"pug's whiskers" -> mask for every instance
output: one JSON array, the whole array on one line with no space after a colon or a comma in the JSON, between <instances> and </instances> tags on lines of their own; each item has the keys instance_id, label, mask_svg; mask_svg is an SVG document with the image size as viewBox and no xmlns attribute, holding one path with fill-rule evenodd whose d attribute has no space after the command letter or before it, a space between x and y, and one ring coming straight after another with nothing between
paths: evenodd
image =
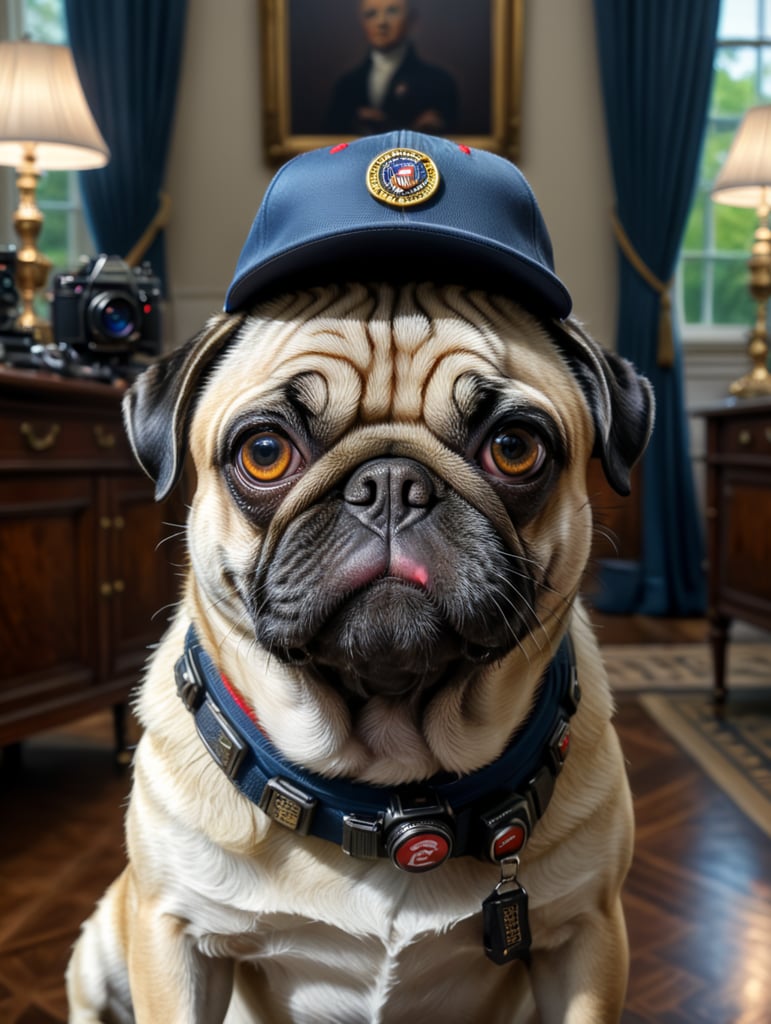
<instances>
[{"instance_id":1,"label":"pug's whiskers","mask_svg":"<svg viewBox=\"0 0 771 1024\"><path fill-rule=\"evenodd\" d=\"M161 547L173 541L187 536L187 523L176 523L163 521L162 526L174 531L160 538L155 548L157 552Z\"/></svg>"}]
</instances>

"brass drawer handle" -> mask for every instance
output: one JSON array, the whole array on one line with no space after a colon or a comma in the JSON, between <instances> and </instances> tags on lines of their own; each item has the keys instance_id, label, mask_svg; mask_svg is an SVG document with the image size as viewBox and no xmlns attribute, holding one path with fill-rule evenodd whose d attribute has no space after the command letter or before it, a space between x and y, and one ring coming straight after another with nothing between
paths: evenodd
<instances>
[{"instance_id":1,"label":"brass drawer handle","mask_svg":"<svg viewBox=\"0 0 771 1024\"><path fill-rule=\"evenodd\" d=\"M113 518L106 516L100 517L99 524L103 530L111 530L109 529L122 530L125 526L125 518L121 515L117 515Z\"/></svg>"},{"instance_id":2,"label":"brass drawer handle","mask_svg":"<svg viewBox=\"0 0 771 1024\"><path fill-rule=\"evenodd\" d=\"M21 423L20 430L28 445L33 451L40 452L51 449L55 444L61 429L59 424L53 423L45 434L37 434L33 425L26 421Z\"/></svg>"},{"instance_id":3,"label":"brass drawer handle","mask_svg":"<svg viewBox=\"0 0 771 1024\"><path fill-rule=\"evenodd\" d=\"M738 435L738 440L741 446L748 446L752 441L752 434L750 430L746 429L742 429Z\"/></svg>"},{"instance_id":4,"label":"brass drawer handle","mask_svg":"<svg viewBox=\"0 0 771 1024\"><path fill-rule=\"evenodd\" d=\"M96 424L93 429L95 439L98 446L102 448L109 449L114 447L116 443L116 437L114 433L106 429L100 424Z\"/></svg>"}]
</instances>

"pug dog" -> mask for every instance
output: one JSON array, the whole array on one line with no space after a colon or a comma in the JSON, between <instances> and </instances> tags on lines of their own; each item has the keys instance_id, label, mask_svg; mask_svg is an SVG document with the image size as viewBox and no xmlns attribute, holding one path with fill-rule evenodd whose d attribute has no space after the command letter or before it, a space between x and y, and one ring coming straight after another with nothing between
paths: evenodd
<instances>
[{"instance_id":1,"label":"pug dog","mask_svg":"<svg viewBox=\"0 0 771 1024\"><path fill-rule=\"evenodd\" d=\"M191 459L197 479L187 527L189 570L175 619L152 657L135 705L142 725L126 827L128 862L81 931L67 973L72 1023L203 1024L222 1022L385 1024L429 1015L448 1022L599 1024L620 1019L629 958L620 894L634 844L631 802L601 655L579 595L593 535L586 466L596 455L615 490L628 493L630 469L645 448L653 420L651 388L626 361L600 348L570 314L570 297L554 273L548 236L528 184L507 160L438 139L401 131L307 154L278 171L247 239L223 313L139 378L125 400L126 425L136 456L164 498Z\"/></svg>"}]
</instances>

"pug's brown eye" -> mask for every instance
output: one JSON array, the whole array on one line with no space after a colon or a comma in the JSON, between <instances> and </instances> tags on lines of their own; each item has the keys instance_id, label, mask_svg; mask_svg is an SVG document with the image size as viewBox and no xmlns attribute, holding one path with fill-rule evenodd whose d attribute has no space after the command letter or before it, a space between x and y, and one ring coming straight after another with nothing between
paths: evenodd
<instances>
[{"instance_id":1,"label":"pug's brown eye","mask_svg":"<svg viewBox=\"0 0 771 1024\"><path fill-rule=\"evenodd\" d=\"M266 484L277 482L296 469L300 461L299 453L287 438L277 432L265 430L251 435L240 446L237 457L237 464L247 478L255 483Z\"/></svg>"},{"instance_id":2,"label":"pug's brown eye","mask_svg":"<svg viewBox=\"0 0 771 1024\"><path fill-rule=\"evenodd\" d=\"M487 472L500 477L523 480L528 479L537 473L545 462L546 450L540 438L525 428L511 426L495 431L483 447L480 456L481 465Z\"/></svg>"}]
</instances>

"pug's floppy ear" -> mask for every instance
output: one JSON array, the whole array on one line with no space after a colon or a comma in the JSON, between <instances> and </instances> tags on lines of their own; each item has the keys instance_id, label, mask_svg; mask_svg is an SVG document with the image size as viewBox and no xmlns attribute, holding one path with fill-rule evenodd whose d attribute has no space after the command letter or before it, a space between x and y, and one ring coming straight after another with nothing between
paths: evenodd
<instances>
[{"instance_id":1,"label":"pug's floppy ear","mask_svg":"<svg viewBox=\"0 0 771 1024\"><path fill-rule=\"evenodd\" d=\"M630 361L603 349L573 317L558 323L556 340L578 380L590 407L596 430L594 455L599 456L607 479L616 492L624 496L630 494L630 471L646 448L653 427L655 402L651 383L638 373Z\"/></svg>"},{"instance_id":2,"label":"pug's floppy ear","mask_svg":"<svg viewBox=\"0 0 771 1024\"><path fill-rule=\"evenodd\" d=\"M164 499L172 490L179 478L184 460L188 427L196 396L205 372L244 322L245 315L218 314L196 335L184 345L158 361L140 375L127 393L123 401L123 416L126 429L135 456L143 469L156 484L155 497L157 501Z\"/></svg>"}]
</instances>

